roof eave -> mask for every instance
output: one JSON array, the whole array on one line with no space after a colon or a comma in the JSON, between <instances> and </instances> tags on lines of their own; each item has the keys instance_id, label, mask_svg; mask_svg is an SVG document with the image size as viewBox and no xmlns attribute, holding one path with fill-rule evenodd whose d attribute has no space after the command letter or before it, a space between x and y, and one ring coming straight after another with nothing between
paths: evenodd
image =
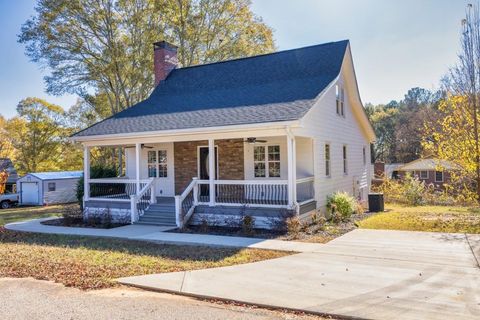
<instances>
[{"instance_id":1,"label":"roof eave","mask_svg":"<svg viewBox=\"0 0 480 320\"><path fill-rule=\"evenodd\" d=\"M261 123L233 125L199 128L200 127L193 128L181 129L137 132L101 135L79 136L68 137L71 141L76 142L102 141L115 140L126 138L144 138L158 136L171 136L199 134L203 134L244 130L267 129L291 127L300 126L300 120L290 120L286 121L266 122Z\"/></svg>"}]
</instances>

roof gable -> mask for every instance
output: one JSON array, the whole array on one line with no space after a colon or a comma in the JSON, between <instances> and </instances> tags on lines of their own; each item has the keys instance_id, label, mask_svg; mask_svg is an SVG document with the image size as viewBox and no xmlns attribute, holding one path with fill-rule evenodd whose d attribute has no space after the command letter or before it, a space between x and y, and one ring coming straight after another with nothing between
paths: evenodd
<instances>
[{"instance_id":1,"label":"roof gable","mask_svg":"<svg viewBox=\"0 0 480 320\"><path fill-rule=\"evenodd\" d=\"M340 72L348 41L341 41L247 58L177 69L173 70L165 81L161 82L147 99L130 108L92 126L76 134L75 137L98 135L120 134L155 131L222 126L296 120L301 119L312 106L320 92L334 80Z\"/></svg>"}]
</instances>

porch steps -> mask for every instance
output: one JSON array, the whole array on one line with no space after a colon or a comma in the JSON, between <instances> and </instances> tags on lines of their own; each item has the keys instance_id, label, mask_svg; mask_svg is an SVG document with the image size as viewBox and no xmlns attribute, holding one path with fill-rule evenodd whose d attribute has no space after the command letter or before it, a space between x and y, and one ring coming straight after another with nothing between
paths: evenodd
<instances>
[{"instance_id":1,"label":"porch steps","mask_svg":"<svg viewBox=\"0 0 480 320\"><path fill-rule=\"evenodd\" d=\"M176 226L175 211L175 204L173 198L157 198L157 204L151 204L149 207L139 219L138 224L154 225L169 226Z\"/></svg>"}]
</instances>

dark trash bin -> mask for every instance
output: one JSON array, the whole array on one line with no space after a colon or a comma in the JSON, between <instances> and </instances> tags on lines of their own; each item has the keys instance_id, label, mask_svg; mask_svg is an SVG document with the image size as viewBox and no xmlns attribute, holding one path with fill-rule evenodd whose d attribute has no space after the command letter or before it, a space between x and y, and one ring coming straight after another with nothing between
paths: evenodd
<instances>
[{"instance_id":1,"label":"dark trash bin","mask_svg":"<svg viewBox=\"0 0 480 320\"><path fill-rule=\"evenodd\" d=\"M384 210L384 195L381 193L371 193L368 195L368 199L369 211L372 212L383 212Z\"/></svg>"}]
</instances>

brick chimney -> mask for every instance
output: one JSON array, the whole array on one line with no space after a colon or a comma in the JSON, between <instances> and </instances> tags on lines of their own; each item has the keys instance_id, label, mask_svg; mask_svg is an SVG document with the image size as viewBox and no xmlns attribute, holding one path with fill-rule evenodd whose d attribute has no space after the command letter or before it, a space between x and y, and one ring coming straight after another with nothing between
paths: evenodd
<instances>
[{"instance_id":1,"label":"brick chimney","mask_svg":"<svg viewBox=\"0 0 480 320\"><path fill-rule=\"evenodd\" d=\"M170 72L175 69L178 63L177 56L177 47L164 41L154 42L154 67L155 83L155 87L162 81L166 79Z\"/></svg>"}]
</instances>

